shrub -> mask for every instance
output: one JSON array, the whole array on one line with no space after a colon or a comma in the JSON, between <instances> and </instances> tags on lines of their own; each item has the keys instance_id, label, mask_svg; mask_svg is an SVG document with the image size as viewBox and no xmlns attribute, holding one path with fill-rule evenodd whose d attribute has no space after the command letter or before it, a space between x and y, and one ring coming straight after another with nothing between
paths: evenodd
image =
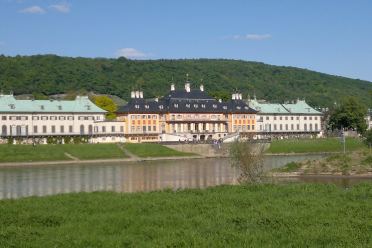
<instances>
[{"instance_id":1,"label":"shrub","mask_svg":"<svg viewBox=\"0 0 372 248\"><path fill-rule=\"evenodd\" d=\"M240 175L238 181L241 183L256 183L261 181L263 174L263 154L264 146L257 144L256 148L254 145L248 141L240 141L238 140L231 144L229 152L230 152L231 164L234 167L238 168L240 171Z\"/></svg>"}]
</instances>

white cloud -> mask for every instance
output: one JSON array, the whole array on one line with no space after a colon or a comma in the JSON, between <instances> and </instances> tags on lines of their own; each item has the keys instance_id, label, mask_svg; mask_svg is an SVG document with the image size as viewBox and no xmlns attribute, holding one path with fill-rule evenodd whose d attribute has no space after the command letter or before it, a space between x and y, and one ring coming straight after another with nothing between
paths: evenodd
<instances>
[{"instance_id":1,"label":"white cloud","mask_svg":"<svg viewBox=\"0 0 372 248\"><path fill-rule=\"evenodd\" d=\"M235 35L228 37L228 38L236 40L253 40L257 41L264 40L272 38L273 37L269 34L247 34L245 35Z\"/></svg>"},{"instance_id":2,"label":"white cloud","mask_svg":"<svg viewBox=\"0 0 372 248\"><path fill-rule=\"evenodd\" d=\"M48 7L56 11L63 13L69 13L70 11L70 4L66 3L61 3L59 4L51 5Z\"/></svg>"},{"instance_id":3,"label":"white cloud","mask_svg":"<svg viewBox=\"0 0 372 248\"><path fill-rule=\"evenodd\" d=\"M143 59L149 56L149 54L147 54L134 48L121 48L116 52L116 56L119 57L124 57L134 59Z\"/></svg>"},{"instance_id":4,"label":"white cloud","mask_svg":"<svg viewBox=\"0 0 372 248\"><path fill-rule=\"evenodd\" d=\"M46 11L42 8L38 6L32 6L27 8L26 8L19 11L21 13L37 14L44 14Z\"/></svg>"}]
</instances>

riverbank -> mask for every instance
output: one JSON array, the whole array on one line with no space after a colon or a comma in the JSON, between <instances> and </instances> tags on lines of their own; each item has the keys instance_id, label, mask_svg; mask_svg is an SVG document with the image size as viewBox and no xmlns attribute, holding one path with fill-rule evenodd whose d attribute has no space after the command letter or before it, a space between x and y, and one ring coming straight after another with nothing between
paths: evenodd
<instances>
[{"instance_id":1,"label":"riverbank","mask_svg":"<svg viewBox=\"0 0 372 248\"><path fill-rule=\"evenodd\" d=\"M273 140L269 147L266 151L266 153L271 154L280 154L303 153L320 153L343 152L343 143L341 143L339 138L319 138L317 139L293 139ZM355 138L347 138L345 147L347 151L352 151L360 149L367 147L363 143L361 139Z\"/></svg>"},{"instance_id":2,"label":"riverbank","mask_svg":"<svg viewBox=\"0 0 372 248\"><path fill-rule=\"evenodd\" d=\"M195 154L180 152L158 144L65 144L63 145L39 145L35 146L29 145L0 145L0 166L8 166L14 164L22 164L24 165L37 163L46 164L80 163L91 163L116 161L135 161L154 158L166 159L170 157L202 157Z\"/></svg>"},{"instance_id":3,"label":"riverbank","mask_svg":"<svg viewBox=\"0 0 372 248\"><path fill-rule=\"evenodd\" d=\"M301 184L234 186L222 186L213 188L173 191L169 190L146 193L135 193L131 194L106 192L67 194L40 198L36 197L0 201L0 247L88 247L158 246L167 247L179 246L184 247L237 247L244 246L261 247L350 246L367 247L371 245L370 230L372 215L370 208L372 204L372 183L356 185L347 189L330 185Z\"/></svg>"},{"instance_id":4,"label":"riverbank","mask_svg":"<svg viewBox=\"0 0 372 248\"><path fill-rule=\"evenodd\" d=\"M76 160L46 161L24 162L4 162L0 163L0 168L9 167L13 167L36 166L53 165L74 164L105 164L127 162L132 162L151 161L174 160L197 159L204 159L209 157L198 156L198 155L193 156L181 156L159 157L147 157L143 158L137 157L124 158L114 159L105 159L83 160Z\"/></svg>"},{"instance_id":5,"label":"riverbank","mask_svg":"<svg viewBox=\"0 0 372 248\"><path fill-rule=\"evenodd\" d=\"M360 149L355 151L346 153L345 154L341 153L331 155L325 158L316 160L308 160L300 162L292 162L288 164L283 167L272 170L271 175L275 177L287 177L309 175L323 175L346 176L372 176L372 151L368 149Z\"/></svg>"}]
</instances>

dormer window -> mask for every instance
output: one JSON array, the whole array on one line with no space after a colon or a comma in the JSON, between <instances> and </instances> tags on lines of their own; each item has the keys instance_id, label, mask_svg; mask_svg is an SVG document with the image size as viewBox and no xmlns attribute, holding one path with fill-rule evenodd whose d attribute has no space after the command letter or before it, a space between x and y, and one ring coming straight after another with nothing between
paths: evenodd
<instances>
[{"instance_id":1,"label":"dormer window","mask_svg":"<svg viewBox=\"0 0 372 248\"><path fill-rule=\"evenodd\" d=\"M198 108L198 104L194 104L194 106L193 104L194 108Z\"/></svg>"},{"instance_id":2,"label":"dormer window","mask_svg":"<svg viewBox=\"0 0 372 248\"><path fill-rule=\"evenodd\" d=\"M223 110L224 108L226 111L227 107L228 106L223 106Z\"/></svg>"},{"instance_id":3,"label":"dormer window","mask_svg":"<svg viewBox=\"0 0 372 248\"><path fill-rule=\"evenodd\" d=\"M215 104L213 104L213 108L217 108L217 105Z\"/></svg>"},{"instance_id":4,"label":"dormer window","mask_svg":"<svg viewBox=\"0 0 372 248\"><path fill-rule=\"evenodd\" d=\"M163 109L163 105L159 105L159 109Z\"/></svg>"},{"instance_id":5,"label":"dormer window","mask_svg":"<svg viewBox=\"0 0 372 248\"><path fill-rule=\"evenodd\" d=\"M240 110L242 108L239 106L235 107Z\"/></svg>"},{"instance_id":6,"label":"dormer window","mask_svg":"<svg viewBox=\"0 0 372 248\"><path fill-rule=\"evenodd\" d=\"M178 108L178 104L174 104L174 107L177 108Z\"/></svg>"},{"instance_id":7,"label":"dormer window","mask_svg":"<svg viewBox=\"0 0 372 248\"><path fill-rule=\"evenodd\" d=\"M136 104L135 107L137 109L139 109L139 105Z\"/></svg>"},{"instance_id":8,"label":"dormer window","mask_svg":"<svg viewBox=\"0 0 372 248\"><path fill-rule=\"evenodd\" d=\"M40 108L42 110L44 110L44 105L41 105Z\"/></svg>"},{"instance_id":9,"label":"dormer window","mask_svg":"<svg viewBox=\"0 0 372 248\"><path fill-rule=\"evenodd\" d=\"M248 106L243 107L247 110L248 110Z\"/></svg>"},{"instance_id":10,"label":"dormer window","mask_svg":"<svg viewBox=\"0 0 372 248\"><path fill-rule=\"evenodd\" d=\"M190 104L186 104L186 107L189 108L190 108Z\"/></svg>"},{"instance_id":11,"label":"dormer window","mask_svg":"<svg viewBox=\"0 0 372 248\"><path fill-rule=\"evenodd\" d=\"M86 106L88 111L89 110L91 109L91 106L89 105Z\"/></svg>"},{"instance_id":12,"label":"dormer window","mask_svg":"<svg viewBox=\"0 0 372 248\"><path fill-rule=\"evenodd\" d=\"M205 104L201 104L201 107L204 108L205 108Z\"/></svg>"},{"instance_id":13,"label":"dormer window","mask_svg":"<svg viewBox=\"0 0 372 248\"><path fill-rule=\"evenodd\" d=\"M58 107L58 110L62 110L62 106L60 104ZM89 110L89 109L88 108L88 110Z\"/></svg>"},{"instance_id":14,"label":"dormer window","mask_svg":"<svg viewBox=\"0 0 372 248\"><path fill-rule=\"evenodd\" d=\"M149 109L149 105L145 105L145 108L148 109Z\"/></svg>"},{"instance_id":15,"label":"dormer window","mask_svg":"<svg viewBox=\"0 0 372 248\"><path fill-rule=\"evenodd\" d=\"M13 104L9 104L9 106L11 109L15 109L15 105Z\"/></svg>"}]
</instances>

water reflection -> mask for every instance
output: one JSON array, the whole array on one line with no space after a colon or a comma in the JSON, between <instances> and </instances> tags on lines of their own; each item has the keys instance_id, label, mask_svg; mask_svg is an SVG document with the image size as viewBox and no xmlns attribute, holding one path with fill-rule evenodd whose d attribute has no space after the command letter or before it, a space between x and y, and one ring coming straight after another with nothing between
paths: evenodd
<instances>
[{"instance_id":1,"label":"water reflection","mask_svg":"<svg viewBox=\"0 0 372 248\"><path fill-rule=\"evenodd\" d=\"M35 195L39 196L63 193L74 192L111 191L124 192L147 191L168 188L176 189L181 188L200 188L224 184L232 184L237 175L237 171L228 166L228 161L224 159L217 160L213 159L204 159L202 160L162 161L156 161L125 164L91 165L69 165L42 167L4 168L0 170L0 199L9 198L16 198Z\"/></svg>"},{"instance_id":2,"label":"water reflection","mask_svg":"<svg viewBox=\"0 0 372 248\"><path fill-rule=\"evenodd\" d=\"M148 161L132 163L84 164L79 164L48 166L40 166L9 168L0 168L0 199L11 198L16 198L30 196L40 196L74 192L109 191L124 192L149 191L170 188L174 189L185 188L201 188L224 184L230 184L235 183L239 173L236 169L230 167L228 159L194 159L192 160L154 161ZM282 166L288 162L309 159L316 159L325 155L318 155L306 156L301 155L297 156L269 156L265 158L265 167L268 169Z\"/></svg>"}]
</instances>

